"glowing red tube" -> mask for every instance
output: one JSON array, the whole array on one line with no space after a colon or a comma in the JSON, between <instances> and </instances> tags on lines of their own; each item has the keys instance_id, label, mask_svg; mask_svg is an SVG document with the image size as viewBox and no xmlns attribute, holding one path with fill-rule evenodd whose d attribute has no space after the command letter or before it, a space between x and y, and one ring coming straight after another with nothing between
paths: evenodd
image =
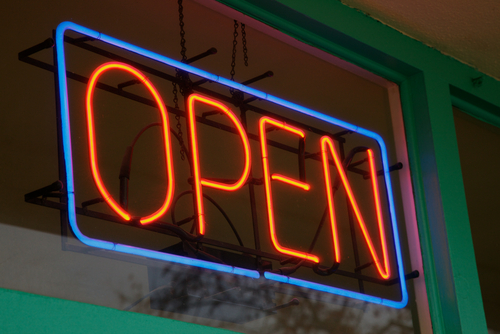
<instances>
[{"instance_id":1,"label":"glowing red tube","mask_svg":"<svg viewBox=\"0 0 500 334\"><path fill-rule=\"evenodd\" d=\"M274 126L287 131L304 138L305 136L304 132L299 129L265 116L259 120L259 130L264 177L264 181L269 224L271 239L274 246L279 252L317 263L319 263L319 258L315 255L283 247L279 242L276 234L271 183L271 179L281 181L286 183L306 190L310 190L310 185L288 177L277 174L270 175L268 157L266 134L266 124L270 124Z\"/></svg>"},{"instance_id":2,"label":"glowing red tube","mask_svg":"<svg viewBox=\"0 0 500 334\"><path fill-rule=\"evenodd\" d=\"M251 163L250 145L245 131L241 123L231 110L223 104L213 99L196 94L191 94L188 98L188 124L190 131L190 140L193 165L193 173L198 222L198 231L200 235L205 235L205 222L202 190L201 185L206 186L227 191L234 191L242 187L248 179ZM196 127L195 111L194 106L195 102L201 102L219 109L227 116L235 126L240 136L243 146L245 159L243 171L240 178L235 182L231 184L222 183L201 178Z\"/></svg>"},{"instance_id":3,"label":"glowing red tube","mask_svg":"<svg viewBox=\"0 0 500 334\"><path fill-rule=\"evenodd\" d=\"M388 279L390 275L390 270L388 254L386 237L384 229L384 225L380 201L380 194L378 186L377 177L377 171L375 166L375 162L372 150L370 148L367 152L369 157L370 173L372 184L373 193L377 215L377 218L382 247L383 255L384 262L385 272L383 272L379 265L376 267L383 278ZM376 257L376 264L380 263ZM363 229L363 230L365 234L365 229Z\"/></svg>"},{"instance_id":4,"label":"glowing red tube","mask_svg":"<svg viewBox=\"0 0 500 334\"><path fill-rule=\"evenodd\" d=\"M329 212L331 227L332 237L334 249L335 261L339 264L341 260L340 249L336 218L335 217L333 199L333 195L330 174L329 163L326 146L329 146L331 152L335 152L332 154L336 155L333 142L329 137L325 136L321 138L321 143L322 157L324 177L326 189Z\"/></svg>"},{"instance_id":5,"label":"glowing red tube","mask_svg":"<svg viewBox=\"0 0 500 334\"><path fill-rule=\"evenodd\" d=\"M160 218L168 209L172 201L174 189L174 181L171 145L169 129L170 129L166 108L159 94L151 82L139 71L133 67L127 64L116 62L108 62L98 67L92 74L88 82L86 98L86 110L88 130L88 138L91 168L94 181L101 195L108 205L121 217L128 222L132 216L125 210L119 206L109 193L104 185L100 175L96 150L96 143L94 126L93 105L93 96L96 85L100 76L105 72L112 69L116 69L125 71L137 77L147 88L153 97L159 109L163 127L163 139L165 151L165 160L167 176L167 188L164 202L158 210L147 216L140 218L141 224L148 224Z\"/></svg>"},{"instance_id":6,"label":"glowing red tube","mask_svg":"<svg viewBox=\"0 0 500 334\"><path fill-rule=\"evenodd\" d=\"M271 177L272 180L278 180L291 185L301 188L306 191L310 190L310 185L306 183L287 177L280 174L272 174Z\"/></svg>"},{"instance_id":7,"label":"glowing red tube","mask_svg":"<svg viewBox=\"0 0 500 334\"><path fill-rule=\"evenodd\" d=\"M383 257L383 262L382 264L373 245L373 243L358 205L343 167L336 151L333 141L330 137L325 136L321 138L322 156L328 204L335 251L336 261L340 263L340 253L336 225L333 200L332 187L331 182L327 148L331 152L338 172L345 189L354 212L363 234L365 240L368 246L370 253L374 260L377 269L382 278L387 279L390 277L390 272L387 245L381 208L379 190L378 192L377 174L372 150L368 149L367 151L370 168L370 175L372 182L373 194L374 198Z\"/></svg>"}]
</instances>

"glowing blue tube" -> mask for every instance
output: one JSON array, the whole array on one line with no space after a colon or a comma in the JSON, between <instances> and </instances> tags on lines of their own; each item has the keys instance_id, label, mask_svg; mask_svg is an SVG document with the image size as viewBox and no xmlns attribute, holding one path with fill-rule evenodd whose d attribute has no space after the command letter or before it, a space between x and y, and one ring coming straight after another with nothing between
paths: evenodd
<instances>
[{"instance_id":1,"label":"glowing blue tube","mask_svg":"<svg viewBox=\"0 0 500 334\"><path fill-rule=\"evenodd\" d=\"M395 213L395 208L394 199L392 191L392 185L389 168L387 149L384 141L382 137L376 133L365 129L359 128L358 133L374 139L376 140L379 146L381 154L381 158L383 166L384 176L388 197L388 202L394 241L395 246L396 258L398 266L398 273L400 280L402 299L399 305L404 305L400 307L395 305L389 301L385 301L384 304L393 307L400 308L406 306L408 300L408 296L403 265L402 260L401 246L399 239L399 233L397 221Z\"/></svg>"},{"instance_id":2,"label":"glowing blue tube","mask_svg":"<svg viewBox=\"0 0 500 334\"><path fill-rule=\"evenodd\" d=\"M232 273L234 273L234 274L248 277L257 279L260 278L260 273L254 270L250 270L236 267L233 267L233 269Z\"/></svg>"},{"instance_id":3,"label":"glowing blue tube","mask_svg":"<svg viewBox=\"0 0 500 334\"><path fill-rule=\"evenodd\" d=\"M264 275L265 278L276 281L282 283L288 283L289 277L282 275L280 275L268 272L265 272Z\"/></svg>"},{"instance_id":4,"label":"glowing blue tube","mask_svg":"<svg viewBox=\"0 0 500 334\"><path fill-rule=\"evenodd\" d=\"M87 237L78 229L75 207L73 165L70 127L64 46L64 34L66 30L71 30L137 54L180 69L187 72L241 91L262 99L329 123L352 131L376 140L380 148L391 219L402 298L401 301L393 301L351 291L266 272L264 273L264 277L269 280L339 295L397 308L406 306L408 299L407 289L404 277L401 248L395 212L386 146L383 140L378 134L316 111L265 93L172 59L70 22L63 22L57 27L56 34L57 69L58 84L60 103L60 114L62 126L62 132L63 150L66 174L66 188L68 195L68 217L70 225L75 235L80 241L89 246L152 258L197 267L254 278L259 278L260 274L256 271L189 258L110 242Z\"/></svg>"},{"instance_id":5,"label":"glowing blue tube","mask_svg":"<svg viewBox=\"0 0 500 334\"><path fill-rule=\"evenodd\" d=\"M294 278L289 278L289 284L290 284L315 290L330 293L347 297L366 301L379 304L382 303L382 298L372 296L352 291L342 289L321 284L309 282L307 281Z\"/></svg>"},{"instance_id":6,"label":"glowing blue tube","mask_svg":"<svg viewBox=\"0 0 500 334\"><path fill-rule=\"evenodd\" d=\"M213 81L218 81L218 76L183 63L147 50L128 43L103 34L99 34L99 39L104 42L138 54L157 61L167 65L172 66L199 76L207 79ZM75 31L82 32L72 28L70 29Z\"/></svg>"},{"instance_id":7,"label":"glowing blue tube","mask_svg":"<svg viewBox=\"0 0 500 334\"><path fill-rule=\"evenodd\" d=\"M266 101L267 100L276 104L283 106L301 113L324 121L331 124L342 127L351 131L358 132L358 127L354 125L340 120L330 116L326 115L305 107L296 104L282 99L271 95L267 95Z\"/></svg>"}]
</instances>

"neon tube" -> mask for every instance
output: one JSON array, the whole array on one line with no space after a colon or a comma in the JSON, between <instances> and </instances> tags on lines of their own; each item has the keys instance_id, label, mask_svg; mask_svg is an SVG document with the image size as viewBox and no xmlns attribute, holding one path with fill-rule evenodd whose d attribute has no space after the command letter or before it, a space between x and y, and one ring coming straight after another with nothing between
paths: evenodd
<instances>
[{"instance_id":1,"label":"neon tube","mask_svg":"<svg viewBox=\"0 0 500 334\"><path fill-rule=\"evenodd\" d=\"M383 278L388 279L390 275L390 271L389 258L387 246L386 235L384 229L384 225L380 200L380 194L378 186L377 177L378 177L373 154L372 150L368 148L367 152L369 157L370 175L372 183L372 187L375 204L377 215L377 219L381 241L384 263L385 270L385 276L382 272L381 267L377 266L378 269Z\"/></svg>"},{"instance_id":2,"label":"neon tube","mask_svg":"<svg viewBox=\"0 0 500 334\"><path fill-rule=\"evenodd\" d=\"M329 164L327 154L327 148L331 152L338 172L340 176L349 200L361 229L365 240L368 246L370 253L374 260L377 269L382 278L387 279L390 277L390 269L388 255L387 244L384 229L384 224L382 216L377 180L377 174L372 151L369 149L367 150L369 159L370 171L370 176L372 180L372 186L377 216L377 220L381 243L383 256L383 265L376 252L371 238L351 187L337 153L332 139L325 135L321 139L322 156L329 211L335 248L336 257L340 258L338 247L338 239L337 237L333 198L331 187Z\"/></svg>"},{"instance_id":3,"label":"neon tube","mask_svg":"<svg viewBox=\"0 0 500 334\"><path fill-rule=\"evenodd\" d=\"M147 88L153 97L157 104L159 109L163 127L163 137L165 152L165 160L167 176L167 189L165 199L161 207L153 213L145 217L140 218L141 224L147 224L152 222L159 218L166 212L172 201L174 189L174 182L170 135L169 128L170 130L166 108L159 94L151 82L139 71L133 67L127 64L116 62L109 62L99 66L90 76L87 88L86 101L86 108L89 150L92 174L95 184L106 203L121 217L127 221L131 221L131 216L127 211L120 207L108 192L104 184L100 175L96 150L96 143L94 125L93 96L97 82L100 76L107 71L112 69L125 71L137 77Z\"/></svg>"},{"instance_id":4,"label":"neon tube","mask_svg":"<svg viewBox=\"0 0 500 334\"><path fill-rule=\"evenodd\" d=\"M280 174L272 174L271 177L272 180L276 180L292 185L296 187L302 188L302 189L307 191L310 190L311 186L308 184L291 178L284 176Z\"/></svg>"},{"instance_id":5,"label":"neon tube","mask_svg":"<svg viewBox=\"0 0 500 334\"><path fill-rule=\"evenodd\" d=\"M335 214L334 207L332 187L330 175L329 160L328 161L326 146L330 146L330 151L334 152L333 151L333 143L330 138L325 136L321 138L321 144L322 158L324 177L327 196L327 200L329 212L330 221L334 251L335 261L340 264L341 258L339 239Z\"/></svg>"},{"instance_id":6,"label":"neon tube","mask_svg":"<svg viewBox=\"0 0 500 334\"><path fill-rule=\"evenodd\" d=\"M239 189L244 185L248 178L250 172L251 160L250 147L247 135L241 123L231 110L221 103L213 99L197 94L191 94L188 98L188 122L193 165L193 174L195 193L198 221L198 230L199 234L204 235L206 230L204 212L202 186L205 186L227 191L234 191ZM201 178L196 126L195 109L195 102L200 102L217 108L223 112L231 121L237 129L243 146L245 159L243 171L240 178L236 182L229 184L212 181Z\"/></svg>"},{"instance_id":7,"label":"neon tube","mask_svg":"<svg viewBox=\"0 0 500 334\"><path fill-rule=\"evenodd\" d=\"M312 262L319 263L319 258L315 255L283 247L279 242L276 234L272 192L271 183L271 179L278 180L305 190L310 190L310 185L288 177L277 174L270 175L268 159L266 132L266 124L270 124L274 126L287 131L304 138L305 136L304 132L299 129L278 121L266 116L259 119L259 130L264 178L269 227L272 242L275 248L281 253L304 259Z\"/></svg>"},{"instance_id":8,"label":"neon tube","mask_svg":"<svg viewBox=\"0 0 500 334\"><path fill-rule=\"evenodd\" d=\"M236 82L199 69L170 58L74 23L66 21L59 24L56 30L55 39L57 78L59 98L64 162L66 175L65 184L68 202L68 220L74 234L81 242L89 246L152 258L224 272L228 272L227 266L194 259L188 259L173 255L92 238L86 236L79 229L76 213L74 178L72 152L71 131L66 73L64 35L66 31L70 30L122 49L126 50L168 66L172 66L179 69L223 85L227 87L236 89L303 115L309 116L335 126L341 127L375 140L379 146L390 215L390 220L393 236L401 296L400 300L381 299L366 294L354 293L348 290L334 288L319 284L304 284L299 280L280 275L276 275L266 272L265 277L270 280L281 282L285 282L284 277L287 283L320 291L342 295L364 301L376 303L395 308L404 308L408 302L408 295L403 264L398 225L392 191L392 184L389 169L388 157L385 143L382 137L376 133L325 114L271 95L253 88L242 85ZM240 272L244 269L233 267L233 274L259 278L259 273L255 271Z\"/></svg>"}]
</instances>

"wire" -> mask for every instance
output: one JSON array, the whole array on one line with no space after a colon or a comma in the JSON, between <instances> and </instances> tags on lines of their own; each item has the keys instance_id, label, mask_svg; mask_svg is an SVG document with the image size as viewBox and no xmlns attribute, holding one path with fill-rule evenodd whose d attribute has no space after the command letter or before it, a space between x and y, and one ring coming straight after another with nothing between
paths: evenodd
<instances>
[{"instance_id":1,"label":"wire","mask_svg":"<svg viewBox=\"0 0 500 334\"><path fill-rule=\"evenodd\" d=\"M203 198L204 197L208 200L219 210L226 220L230 226L233 232L237 239L240 246L244 247L244 245L235 227L230 219L223 209L216 203L214 199L213 199L209 196L205 194L203 194ZM177 225L177 223L175 219L175 208L176 204L180 198L190 193L193 193L193 190L187 190L178 195L174 200L171 212L172 222L173 224Z\"/></svg>"},{"instance_id":2,"label":"wire","mask_svg":"<svg viewBox=\"0 0 500 334\"><path fill-rule=\"evenodd\" d=\"M161 123L151 123L140 130L133 140L130 146L128 146L125 154L123 158L121 168L120 177L124 176L128 179L130 179L130 174L133 150L136 143L142 134L147 130L155 126L161 126ZM184 144L182 140L172 128L170 128L170 132L175 136L182 148L189 156L188 151ZM189 158L188 160L189 164L190 162Z\"/></svg>"}]
</instances>

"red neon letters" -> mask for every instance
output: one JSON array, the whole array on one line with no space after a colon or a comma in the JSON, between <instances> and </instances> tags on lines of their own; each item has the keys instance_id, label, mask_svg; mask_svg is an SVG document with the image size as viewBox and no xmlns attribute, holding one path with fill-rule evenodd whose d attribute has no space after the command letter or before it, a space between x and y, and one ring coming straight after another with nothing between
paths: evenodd
<instances>
[{"instance_id":1,"label":"red neon letters","mask_svg":"<svg viewBox=\"0 0 500 334\"><path fill-rule=\"evenodd\" d=\"M205 222L202 190L201 185L227 191L234 191L242 187L247 180L250 170L250 166L251 160L249 142L245 130L238 119L231 110L221 103L215 100L196 94L191 94L188 98L188 122L190 130L191 154L192 152L194 186L195 190L198 221L198 231L200 235L205 235ZM217 108L228 116L237 129L244 148L245 159L244 168L240 178L234 184L227 184L208 180L201 178L196 127L194 102L199 102L207 104Z\"/></svg>"},{"instance_id":2,"label":"red neon letters","mask_svg":"<svg viewBox=\"0 0 500 334\"><path fill-rule=\"evenodd\" d=\"M383 264L381 263L377 254L374 248L372 240L367 230L366 225L346 175L335 148L333 141L330 137L325 136L321 138L321 145L323 166L329 211L334 246L336 262L340 263L340 254L333 201L333 197L328 157L328 149L332 155L336 168L341 178L342 183L348 196L349 201L352 207L363 234L375 263L377 269L379 273L384 279L389 279L390 273L387 246L380 202L377 180L377 174L372 151L369 149L367 150L370 169L370 175L372 182L373 193L381 242L383 255Z\"/></svg>"},{"instance_id":3,"label":"red neon letters","mask_svg":"<svg viewBox=\"0 0 500 334\"><path fill-rule=\"evenodd\" d=\"M305 190L309 190L310 186L307 184L291 178L277 174L270 175L266 137L266 124L269 124L304 138L306 134L301 130L268 117L262 117L259 122L259 130L261 149L265 188L267 207L269 227L272 242L275 248L281 253L301 258L317 263L319 263L319 258L314 255L294 250L281 246L276 235L274 211L271 184L271 179L278 180Z\"/></svg>"},{"instance_id":4,"label":"red neon letters","mask_svg":"<svg viewBox=\"0 0 500 334\"><path fill-rule=\"evenodd\" d=\"M186 118L189 129L193 182L198 231L199 235L205 235L207 229L203 201L203 186L228 191L236 191L246 183L250 174L251 156L249 141L246 132L237 116L226 106L219 101L197 94L191 94L187 100ZM202 178L200 165L195 107L201 104L215 107L228 117L240 138L244 153L244 165L239 179L232 183L224 183ZM323 174L331 229L334 258L336 263L341 263L341 247L334 207L334 194L337 189L333 189L331 176L329 154L333 159L333 163L340 179L346 194L378 272L382 278L387 279L391 276L388 251L374 157L372 150L367 149L370 176L382 253L380 257L376 250L365 221L355 197L335 147L334 141L329 136L323 136L320 140ZM144 225L155 221L164 215L171 205L175 188L169 122L166 108L158 92L149 80L138 70L127 64L115 62L109 62L98 67L92 74L89 80L86 97L86 110L91 171L97 188L106 203L121 217L127 222L134 218L114 200L103 183L99 170L94 124L93 96L99 77L108 70L119 70L127 72L138 78L148 89L158 106L163 127L163 140L167 180L167 186L165 199L161 207L153 213L138 220ZM271 173L269 165L269 157L266 134L266 125L281 129L292 135L305 138L305 131L264 115L259 121L259 135L269 231L273 245L278 252L316 263L320 263L320 258L315 255L287 248L281 245L276 234L276 224L273 204L272 181L279 181L307 192L312 188L309 184L285 175Z\"/></svg>"},{"instance_id":5,"label":"red neon letters","mask_svg":"<svg viewBox=\"0 0 500 334\"><path fill-rule=\"evenodd\" d=\"M137 77L147 88L153 97L159 108L163 127L163 135L166 170L168 180L166 194L164 202L158 210L150 215L140 218L140 222L143 224L151 223L163 215L169 207L172 201L174 190L174 181L172 156L168 117L165 106L159 94L153 85L143 74L133 67L127 64L116 62L109 62L98 67L92 74L89 80L86 97L86 108L88 131L88 139L92 174L96 185L103 198L110 207L121 217L127 221L131 220L130 214L125 210L119 206L109 193L103 183L100 175L96 150L93 109L93 94L99 77L106 71L112 69L116 69L125 71Z\"/></svg>"}]
</instances>

